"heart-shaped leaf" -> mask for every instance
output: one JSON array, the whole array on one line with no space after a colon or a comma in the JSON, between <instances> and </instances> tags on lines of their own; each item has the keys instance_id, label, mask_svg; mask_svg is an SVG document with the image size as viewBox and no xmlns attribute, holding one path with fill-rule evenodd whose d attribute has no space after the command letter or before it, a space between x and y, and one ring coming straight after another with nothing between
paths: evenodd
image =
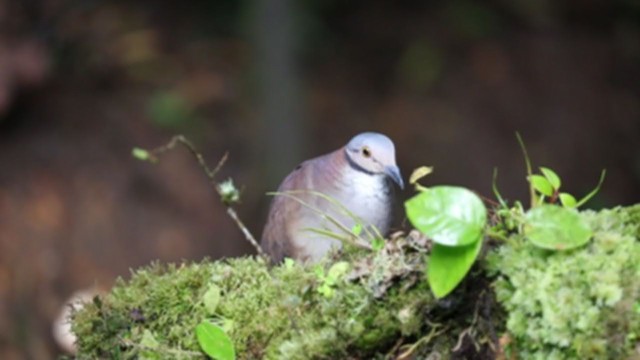
<instances>
[{"instance_id":1,"label":"heart-shaped leaf","mask_svg":"<svg viewBox=\"0 0 640 360\"><path fill-rule=\"evenodd\" d=\"M210 357L217 360L235 360L235 349L231 340L221 327L215 325L207 321L203 321L197 325L196 330L197 339L203 351Z\"/></svg>"},{"instance_id":2,"label":"heart-shaped leaf","mask_svg":"<svg viewBox=\"0 0 640 360\"><path fill-rule=\"evenodd\" d=\"M524 232L526 237L536 246L547 249L560 250L565 250L575 248L586 244L592 236L592 232L588 225L580 216L578 212L574 209L551 205L543 205L532 209L526 213Z\"/></svg>"},{"instance_id":3,"label":"heart-shaped leaf","mask_svg":"<svg viewBox=\"0 0 640 360\"><path fill-rule=\"evenodd\" d=\"M529 180L536 191L544 195L548 196L552 196L554 191L552 186L550 182L544 176L538 175L530 175Z\"/></svg>"},{"instance_id":4,"label":"heart-shaped leaf","mask_svg":"<svg viewBox=\"0 0 640 360\"><path fill-rule=\"evenodd\" d=\"M434 244L428 265L427 272L427 278L433 293L438 298L443 297L450 293L463 279L470 269L478 255L482 245L481 236L480 234L473 243L463 246L451 247L438 244Z\"/></svg>"},{"instance_id":5,"label":"heart-shaped leaf","mask_svg":"<svg viewBox=\"0 0 640 360\"><path fill-rule=\"evenodd\" d=\"M558 175L552 170L548 168L544 167L540 167L540 170L553 188L555 190L559 189L561 185L561 181Z\"/></svg>"},{"instance_id":6,"label":"heart-shaped leaf","mask_svg":"<svg viewBox=\"0 0 640 360\"><path fill-rule=\"evenodd\" d=\"M559 193L559 198L563 206L569 208L573 208L577 206L577 201L574 196L568 193Z\"/></svg>"},{"instance_id":7,"label":"heart-shaped leaf","mask_svg":"<svg viewBox=\"0 0 640 360\"><path fill-rule=\"evenodd\" d=\"M407 217L416 228L439 244L449 246L461 246L475 243L481 235L486 222L486 209L479 197L469 190L461 187L449 186L437 186L425 190L405 202Z\"/></svg>"}]
</instances>

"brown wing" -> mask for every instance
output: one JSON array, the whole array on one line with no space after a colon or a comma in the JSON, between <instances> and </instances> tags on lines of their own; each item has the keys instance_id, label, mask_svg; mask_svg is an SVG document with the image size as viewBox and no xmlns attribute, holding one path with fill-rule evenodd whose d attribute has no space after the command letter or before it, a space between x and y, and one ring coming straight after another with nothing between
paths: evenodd
<instances>
[{"instance_id":1,"label":"brown wing","mask_svg":"<svg viewBox=\"0 0 640 360\"><path fill-rule=\"evenodd\" d=\"M275 195L271 203L268 218L262 234L261 245L263 249L271 258L272 262L277 263L281 261L286 257L296 258L296 249L292 242L291 223L296 221L296 216L302 209L302 205L295 201L284 196ZM298 166L293 172L288 175L279 187L278 192L284 192L297 189L305 188L311 166L310 161L306 161Z\"/></svg>"}]
</instances>

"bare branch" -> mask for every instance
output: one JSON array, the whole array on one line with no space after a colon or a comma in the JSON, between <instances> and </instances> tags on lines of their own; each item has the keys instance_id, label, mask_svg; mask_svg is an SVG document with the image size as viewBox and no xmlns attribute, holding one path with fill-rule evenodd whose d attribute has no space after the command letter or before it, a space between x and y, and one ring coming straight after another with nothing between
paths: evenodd
<instances>
[{"instance_id":1,"label":"bare branch","mask_svg":"<svg viewBox=\"0 0 640 360\"><path fill-rule=\"evenodd\" d=\"M158 157L166 152L174 149L176 145L181 144L186 147L195 158L210 182L214 187L217 193L221 196L222 202L225 206L228 214L242 232L245 238L256 250L259 255L269 261L267 254L265 254L255 238L241 220L232 206L233 202L227 201L228 197L221 184L216 181L215 177L227 160L229 153L226 151L213 170L208 167L202 154L197 150L193 144L182 135L176 135L166 144L149 151L148 154L148 160L152 162L159 162Z\"/></svg>"}]
</instances>

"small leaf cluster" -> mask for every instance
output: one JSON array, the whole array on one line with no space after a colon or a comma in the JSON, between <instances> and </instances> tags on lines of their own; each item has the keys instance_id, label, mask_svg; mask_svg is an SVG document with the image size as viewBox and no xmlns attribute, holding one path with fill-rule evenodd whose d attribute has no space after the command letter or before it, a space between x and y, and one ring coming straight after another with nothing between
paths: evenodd
<instances>
[{"instance_id":1,"label":"small leaf cluster","mask_svg":"<svg viewBox=\"0 0 640 360\"><path fill-rule=\"evenodd\" d=\"M415 183L418 194L405 203L407 217L416 228L433 240L434 244L429 260L427 271L427 279L435 296L441 298L453 291L466 275L475 261L481 249L487 214L486 208L478 196L465 188L450 186L439 186L428 188L417 184L418 179L432 172L431 168L422 167L415 170L410 179L410 183Z\"/></svg>"},{"instance_id":2,"label":"small leaf cluster","mask_svg":"<svg viewBox=\"0 0 640 360\"><path fill-rule=\"evenodd\" d=\"M345 282L347 274L350 268L350 264L344 260L334 263L327 272L321 264L315 267L314 271L318 279L319 285L316 290L325 297L330 298L334 295L335 289L340 282Z\"/></svg>"},{"instance_id":3,"label":"small leaf cluster","mask_svg":"<svg viewBox=\"0 0 640 360\"><path fill-rule=\"evenodd\" d=\"M559 200L563 207L570 208L576 208L582 206L594 196L599 190L604 180L606 171L602 171L599 183L593 190L581 199L577 201L574 196L566 192L560 192L561 184L561 179L554 171L546 167L539 167L541 174L530 174L527 178L534 192L534 196L532 200L532 207L543 204L547 201L550 203L555 203Z\"/></svg>"}]
</instances>

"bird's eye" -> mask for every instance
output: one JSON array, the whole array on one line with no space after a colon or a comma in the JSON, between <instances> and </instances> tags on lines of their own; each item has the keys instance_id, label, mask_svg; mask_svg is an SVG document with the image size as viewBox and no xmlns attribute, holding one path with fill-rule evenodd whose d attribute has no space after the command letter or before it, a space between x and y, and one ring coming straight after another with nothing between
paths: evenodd
<instances>
[{"instance_id":1,"label":"bird's eye","mask_svg":"<svg viewBox=\"0 0 640 360\"><path fill-rule=\"evenodd\" d=\"M364 157L369 158L371 155L371 150L367 147L366 146L362 148L362 153Z\"/></svg>"}]
</instances>

